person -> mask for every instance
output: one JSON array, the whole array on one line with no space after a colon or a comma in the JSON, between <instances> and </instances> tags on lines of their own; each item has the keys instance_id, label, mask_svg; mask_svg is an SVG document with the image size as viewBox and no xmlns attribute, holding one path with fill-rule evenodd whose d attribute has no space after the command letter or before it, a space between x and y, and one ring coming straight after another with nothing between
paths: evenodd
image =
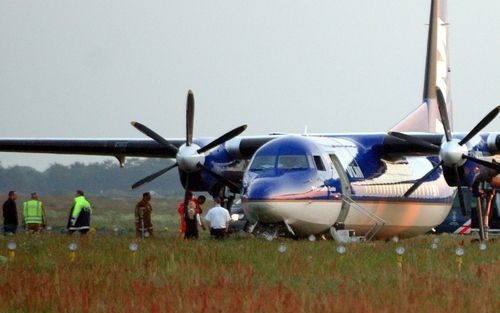
<instances>
[{"instance_id":1,"label":"person","mask_svg":"<svg viewBox=\"0 0 500 313\"><path fill-rule=\"evenodd\" d=\"M203 195L201 195L197 197L197 211L198 209L200 216L203 212L202 206L206 201L206 197Z\"/></svg>"},{"instance_id":2,"label":"person","mask_svg":"<svg viewBox=\"0 0 500 313\"><path fill-rule=\"evenodd\" d=\"M221 199L218 197L214 197L214 201L215 205L208 212L205 218L210 224L210 233L212 238L219 239L223 239L226 235L228 231L230 217L229 213L226 209L221 206Z\"/></svg>"},{"instance_id":3,"label":"person","mask_svg":"<svg viewBox=\"0 0 500 313\"><path fill-rule=\"evenodd\" d=\"M43 203L39 199L39 195L34 191L31 195L31 199L23 203L23 223L27 231L33 232L37 232L41 231L41 229L45 227L46 222L46 218Z\"/></svg>"},{"instance_id":4,"label":"person","mask_svg":"<svg viewBox=\"0 0 500 313\"><path fill-rule=\"evenodd\" d=\"M67 226L70 236L73 232L78 231L82 234L86 234L90 228L90 219L92 211L91 205L86 199L83 191L77 190L73 205L70 211L69 221Z\"/></svg>"},{"instance_id":5,"label":"person","mask_svg":"<svg viewBox=\"0 0 500 313\"><path fill-rule=\"evenodd\" d=\"M16 203L17 197L17 193L14 191L9 191L8 195L8 199L3 203L3 209L4 225L3 229L5 234L11 233L14 234L16 233L18 225L18 216Z\"/></svg>"},{"instance_id":6,"label":"person","mask_svg":"<svg viewBox=\"0 0 500 313\"><path fill-rule=\"evenodd\" d=\"M199 196L198 199L193 197L193 194L189 191L187 191L188 203L188 213L185 217L184 210L184 201L179 202L178 208L178 212L180 216L180 222L181 226L180 233L180 237L186 239L197 239L199 236L198 225L205 229L205 227L201 218L202 209L200 203L200 199L202 204L204 203L206 198L203 196Z\"/></svg>"},{"instance_id":7,"label":"person","mask_svg":"<svg viewBox=\"0 0 500 313\"><path fill-rule=\"evenodd\" d=\"M198 239L199 235L198 229L198 225L202 227L203 230L205 230L205 227L201 219L200 214L200 210L199 205L194 201L192 200L188 202L188 212L185 218L186 229L185 230L185 239Z\"/></svg>"},{"instance_id":8,"label":"person","mask_svg":"<svg viewBox=\"0 0 500 313\"><path fill-rule=\"evenodd\" d=\"M142 238L150 236L153 236L154 232L153 231L153 226L151 221L152 207L151 202L150 204L151 199L151 195L149 192L145 192L141 201L138 202L135 207L135 216L136 236Z\"/></svg>"}]
</instances>

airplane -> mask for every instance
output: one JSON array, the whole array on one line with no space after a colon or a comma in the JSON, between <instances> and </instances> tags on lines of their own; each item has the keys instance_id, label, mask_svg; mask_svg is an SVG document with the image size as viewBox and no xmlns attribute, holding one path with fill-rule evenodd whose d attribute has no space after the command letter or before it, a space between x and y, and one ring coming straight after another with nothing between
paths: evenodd
<instances>
[{"instance_id":1,"label":"airplane","mask_svg":"<svg viewBox=\"0 0 500 313\"><path fill-rule=\"evenodd\" d=\"M192 91L188 91L186 107L186 138L165 138L140 122L132 122L133 126L150 139L24 139L0 138L0 152L15 152L98 155L114 156L123 167L127 156L175 159L175 163L134 183L131 187L137 188L175 168L179 171L181 182L186 191L205 191L214 196L225 196L226 192L240 195L245 214L252 223L252 229L267 229L294 237L303 237L347 230L369 239L380 239L393 237L406 238L426 233L444 221L457 193L463 213L467 211L461 186L470 187L486 181L499 189L500 134L480 132L496 117L500 110L499 105L489 113L468 133L452 133L448 46L448 25L446 0L431 0L423 99L422 104L388 132L345 134L324 133L320 134L274 134L262 136L240 136L247 126L240 126L217 138L194 138L194 96ZM185 206L189 199L185 196Z\"/></svg>"}]
</instances>

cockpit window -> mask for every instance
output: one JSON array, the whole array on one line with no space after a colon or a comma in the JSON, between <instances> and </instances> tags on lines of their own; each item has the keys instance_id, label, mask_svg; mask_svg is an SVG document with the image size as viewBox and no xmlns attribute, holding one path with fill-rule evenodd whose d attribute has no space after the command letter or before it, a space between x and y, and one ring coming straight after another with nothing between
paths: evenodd
<instances>
[{"instance_id":1,"label":"cockpit window","mask_svg":"<svg viewBox=\"0 0 500 313\"><path fill-rule=\"evenodd\" d=\"M265 170L274 169L275 165L275 161L276 157L273 155L262 155L260 156L255 156L250 168L251 171L260 171Z\"/></svg>"},{"instance_id":2,"label":"cockpit window","mask_svg":"<svg viewBox=\"0 0 500 313\"><path fill-rule=\"evenodd\" d=\"M309 168L309 164L306 155L280 155L278 161L277 168L281 170L300 170L307 169Z\"/></svg>"}]
</instances>

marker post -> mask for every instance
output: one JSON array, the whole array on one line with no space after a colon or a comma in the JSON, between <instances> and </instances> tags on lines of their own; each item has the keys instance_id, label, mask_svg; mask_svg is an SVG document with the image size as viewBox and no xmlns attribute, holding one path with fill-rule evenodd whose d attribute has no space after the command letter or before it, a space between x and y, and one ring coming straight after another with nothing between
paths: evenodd
<instances>
[{"instance_id":1,"label":"marker post","mask_svg":"<svg viewBox=\"0 0 500 313\"><path fill-rule=\"evenodd\" d=\"M69 253L69 260L70 262L74 262L76 259L76 252L78 249L78 245L75 243L73 242L68 245Z\"/></svg>"},{"instance_id":2,"label":"marker post","mask_svg":"<svg viewBox=\"0 0 500 313\"><path fill-rule=\"evenodd\" d=\"M461 272L462 266L463 261L462 258L464 254L464 252L463 248L459 247L455 249L456 259L456 263L458 272Z\"/></svg>"},{"instance_id":3,"label":"marker post","mask_svg":"<svg viewBox=\"0 0 500 313\"><path fill-rule=\"evenodd\" d=\"M14 241L10 241L7 245L8 253L8 257L10 261L13 261L15 258L16 253L17 245Z\"/></svg>"},{"instance_id":4,"label":"marker post","mask_svg":"<svg viewBox=\"0 0 500 313\"><path fill-rule=\"evenodd\" d=\"M138 251L138 244L134 242L133 242L129 244L129 250L131 251L132 255L132 263L135 264L137 249Z\"/></svg>"},{"instance_id":5,"label":"marker post","mask_svg":"<svg viewBox=\"0 0 500 313\"><path fill-rule=\"evenodd\" d=\"M396 254L396 257L397 265L400 270L402 270L403 262L403 256L405 252L405 248L401 246L400 246L395 249Z\"/></svg>"}]
</instances>

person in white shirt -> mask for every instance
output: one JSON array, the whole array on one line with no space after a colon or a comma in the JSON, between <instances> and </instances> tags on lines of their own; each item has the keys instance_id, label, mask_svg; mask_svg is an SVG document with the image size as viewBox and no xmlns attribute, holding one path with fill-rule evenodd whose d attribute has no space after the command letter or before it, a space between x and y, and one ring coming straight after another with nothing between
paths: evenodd
<instances>
[{"instance_id":1,"label":"person in white shirt","mask_svg":"<svg viewBox=\"0 0 500 313\"><path fill-rule=\"evenodd\" d=\"M221 206L221 199L218 197L214 197L214 203L215 203L214 207L209 210L205 218L210 224L210 232L212 237L216 239L223 239L226 235L228 230L230 217L229 213L226 209Z\"/></svg>"}]
</instances>

